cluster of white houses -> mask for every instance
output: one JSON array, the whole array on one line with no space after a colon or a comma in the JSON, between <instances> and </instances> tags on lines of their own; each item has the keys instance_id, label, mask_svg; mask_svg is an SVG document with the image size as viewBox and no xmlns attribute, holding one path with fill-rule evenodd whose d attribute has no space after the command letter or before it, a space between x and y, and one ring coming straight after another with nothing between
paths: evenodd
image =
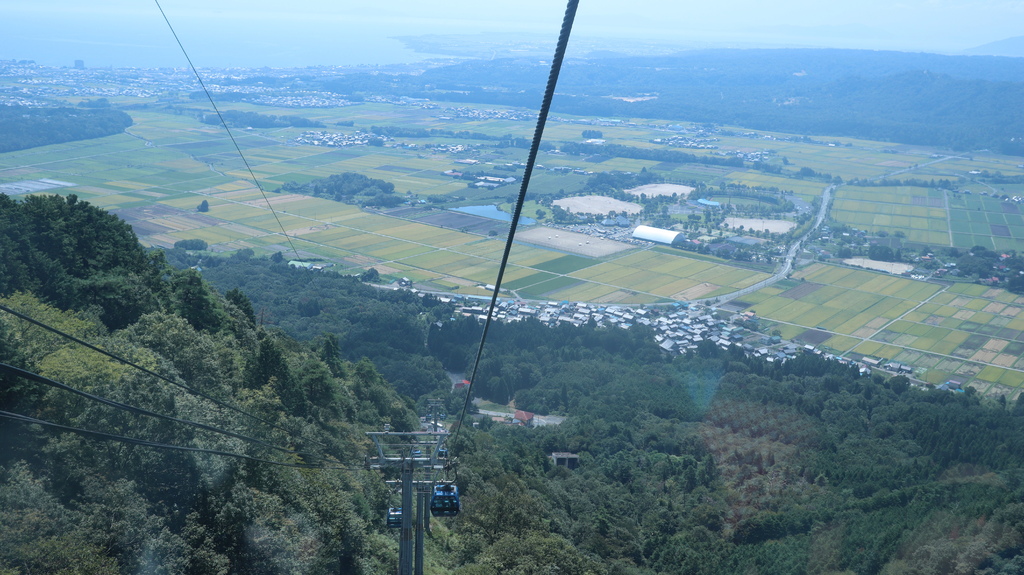
<instances>
[{"instance_id":1,"label":"cluster of white houses","mask_svg":"<svg viewBox=\"0 0 1024 575\"><path fill-rule=\"evenodd\" d=\"M498 304L493 318L499 321L521 321L528 318L533 318L549 326L567 323L578 327L593 321L598 326L613 326L629 328L635 325L647 325L656 331L655 340L665 352L684 353L695 350L701 342L707 341L724 349L733 344L740 345L748 352L757 356L763 355L753 344L771 344L769 339L740 325L744 322L757 321L756 315L750 312L735 314L728 320L720 320L711 309L695 304L678 303L665 308L633 308L574 302L548 302L542 305L532 305L505 299ZM486 318L487 309L485 305L465 305L457 309L464 315L477 317L481 321Z\"/></svg>"},{"instance_id":2,"label":"cluster of white houses","mask_svg":"<svg viewBox=\"0 0 1024 575\"><path fill-rule=\"evenodd\" d=\"M531 304L509 300L503 300L498 303L493 319L500 321L521 321L531 317L551 327L561 324L581 326L593 321L597 326L614 326L629 328L635 325L645 325L654 329L656 343L667 353L683 354L696 351L704 341L725 349L737 344L747 355L761 358L769 362L783 362L805 353L814 354L846 364L857 366L863 375L870 374L872 369L882 369L895 373L910 373L912 368L906 365L865 357L857 360L835 356L821 351L810 345L800 345L782 340L777 336L767 336L751 329L759 320L753 312L734 313L727 319L720 319L721 311L695 304L679 303L664 307L634 308L575 302L548 302L544 304ZM486 320L487 306L482 302L462 305L456 309L465 316L475 317L481 321Z\"/></svg>"},{"instance_id":3,"label":"cluster of white houses","mask_svg":"<svg viewBox=\"0 0 1024 575\"><path fill-rule=\"evenodd\" d=\"M293 141L300 144L316 146L337 147L342 147L358 145L365 145L373 138L379 138L386 141L391 138L383 136L379 136L366 132L357 131L353 134L319 131L305 131Z\"/></svg>"}]
</instances>

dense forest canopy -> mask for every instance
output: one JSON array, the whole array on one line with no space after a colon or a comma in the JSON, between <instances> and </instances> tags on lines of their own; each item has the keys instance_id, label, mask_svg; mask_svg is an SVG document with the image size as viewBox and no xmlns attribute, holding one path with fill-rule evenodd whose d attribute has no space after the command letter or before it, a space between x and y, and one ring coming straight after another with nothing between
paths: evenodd
<instances>
[{"instance_id":1,"label":"dense forest canopy","mask_svg":"<svg viewBox=\"0 0 1024 575\"><path fill-rule=\"evenodd\" d=\"M108 136L120 133L133 124L131 117L122 111L105 108L32 108L21 106L0 106L0 133L4 136L0 140L0 153L15 151L40 146Z\"/></svg>"},{"instance_id":2,"label":"dense forest canopy","mask_svg":"<svg viewBox=\"0 0 1024 575\"><path fill-rule=\"evenodd\" d=\"M246 294L262 323L278 327L296 339L309 342L329 332L336 338L339 356L352 362L367 357L399 392L414 398L450 388L450 381L440 363L428 353L423 341L431 322L448 321L453 309L432 297L421 298L406 290L381 290L365 284L353 276L313 272L258 258L236 258L222 262L215 258L205 258L204 278L224 292L237 288ZM193 261L176 252L169 257L175 261L187 264Z\"/></svg>"},{"instance_id":3,"label":"dense forest canopy","mask_svg":"<svg viewBox=\"0 0 1024 575\"><path fill-rule=\"evenodd\" d=\"M92 394L163 414L227 429L264 442L258 444L116 409L19 376L5 366L0 377L0 411L35 417L60 425L189 448L210 449L289 464L344 461L351 469L364 453L362 430L387 422L399 430L413 429L417 422L409 400L398 396L368 361L343 362L330 338L306 345L256 325L250 303L240 291L217 295L193 270L177 271L142 251L129 228L114 217L74 198L36 197L19 203L0 195L0 233L5 246L3 262L19 272L0 291L0 302L6 307L142 365L183 386L174 387L12 315L0 312L0 363L32 372ZM0 423L0 573L246 573L313 572L384 573L394 564L388 541L377 532L378 509L388 503L380 478L345 469L333 472L265 464L257 461L139 446L4 419ZM117 293L142 293L130 313L108 317L116 305L73 286L102 283ZM304 453L283 458L265 445L285 446ZM69 287L66 295L49 290L52 275ZM205 397L240 409L227 411Z\"/></svg>"},{"instance_id":4,"label":"dense forest canopy","mask_svg":"<svg viewBox=\"0 0 1024 575\"><path fill-rule=\"evenodd\" d=\"M121 222L84 202L52 196L17 202L0 196L0 216L25 242L0 234L17 283L4 284L0 304L109 350L260 419L232 411L0 311L0 410L64 425L173 445L219 450L286 464L337 462L342 469L301 469L257 461L132 445L2 418L0 427L0 568L1 573L389 573L395 571L396 536L384 526L384 511L396 501L377 474L360 470L367 447L363 432L389 424L399 431L418 427L412 394L448 399L450 413L462 400L443 381L403 382L399 393L362 354L375 354L384 366L415 365L436 376L470 366L481 327L432 298L375 289L350 278L295 269L269 259L230 257L204 268L222 288L216 292L194 270L176 270L138 246ZM529 321L493 326L473 395L568 416L561 425L527 429L480 418L478 429L465 425L452 445L465 506L458 518L434 522L427 540L428 572L467 575L555 572L584 575L877 573L896 574L954 573L1016 574L1024 565L1024 402L989 401L976 394L917 389L904 377L861 377L851 368L809 354L775 365L706 343L687 355L665 355L645 330L562 325L558 329ZM72 283L122 275L132 269L145 305L113 322L87 289L62 298L44 290L52 273ZM98 396L222 428L303 453L286 455L254 442L126 412L17 375L3 365L17 367ZM581 467L571 471L547 458L552 451L577 453ZM183 250L173 250L166 260L189 263ZM96 227L96 239L83 238L83 225ZM75 245L74 258L53 249Z\"/></svg>"},{"instance_id":5,"label":"dense forest canopy","mask_svg":"<svg viewBox=\"0 0 1024 575\"><path fill-rule=\"evenodd\" d=\"M168 299L170 288L159 278L166 270L161 267L162 256L144 252L130 226L115 216L78 200L77 196L29 196L20 202L0 193L0 294L11 294L18 291L32 292L47 302L65 309L84 309L95 306L105 324L111 328L125 327L147 312L157 310L160 299Z\"/></svg>"}]
</instances>

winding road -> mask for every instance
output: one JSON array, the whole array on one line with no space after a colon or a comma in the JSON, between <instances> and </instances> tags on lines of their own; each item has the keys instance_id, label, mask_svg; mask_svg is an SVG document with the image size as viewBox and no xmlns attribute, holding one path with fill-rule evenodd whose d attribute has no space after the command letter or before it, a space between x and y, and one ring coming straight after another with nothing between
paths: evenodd
<instances>
[{"instance_id":1,"label":"winding road","mask_svg":"<svg viewBox=\"0 0 1024 575\"><path fill-rule=\"evenodd\" d=\"M823 191L819 208L814 223L809 230L789 247L781 267L771 277L739 290L732 293L695 301L704 305L719 305L728 301L759 290L785 278L792 272L796 257L805 241L820 227L827 215L832 193L839 185L833 184L826 187Z\"/></svg>"}]
</instances>

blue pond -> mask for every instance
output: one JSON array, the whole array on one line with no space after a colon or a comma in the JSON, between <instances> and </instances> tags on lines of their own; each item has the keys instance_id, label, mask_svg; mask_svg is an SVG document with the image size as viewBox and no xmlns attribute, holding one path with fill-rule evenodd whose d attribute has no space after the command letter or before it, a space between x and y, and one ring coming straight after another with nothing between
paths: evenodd
<instances>
[{"instance_id":1,"label":"blue pond","mask_svg":"<svg viewBox=\"0 0 1024 575\"><path fill-rule=\"evenodd\" d=\"M479 206L467 206L456 208L452 208L453 211L475 215L506 222L511 222L512 218L511 214L502 211L493 205L483 205ZM536 223L536 220L521 216L519 222L522 225L531 225Z\"/></svg>"}]
</instances>

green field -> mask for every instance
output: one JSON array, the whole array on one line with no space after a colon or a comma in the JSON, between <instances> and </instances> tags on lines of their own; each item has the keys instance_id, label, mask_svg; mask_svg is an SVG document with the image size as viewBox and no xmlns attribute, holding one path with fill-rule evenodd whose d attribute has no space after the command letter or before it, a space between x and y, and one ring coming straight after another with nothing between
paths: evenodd
<instances>
[{"instance_id":1,"label":"green field","mask_svg":"<svg viewBox=\"0 0 1024 575\"><path fill-rule=\"evenodd\" d=\"M295 250L301 258L327 258L345 272L376 267L386 278L408 277L428 288L485 296L479 285L494 283L503 249L502 237L427 224L433 211L394 217L331 201L275 192L286 182L304 182L348 171L386 180L417 206L428 198L446 207L493 204L509 209L519 185L484 190L443 174L447 169L522 176L510 163L526 161L526 150L449 137L398 138L381 146L326 147L294 144L299 128L238 130L235 138L245 157L244 163L223 128L201 124L194 115L169 113L155 108L130 111L135 123L126 134L0 154L0 183L49 178L76 184L59 190L116 212L135 226L144 245L168 247L180 239L204 239L217 253L249 248L261 255ZM801 167L845 181L890 178L893 185L844 185L837 187L830 214L832 221L874 233L903 234L907 242L941 246L982 246L1004 251L1024 248L1024 215L973 178L972 171L1024 174L1017 159L988 155L946 156L922 150L888 153L891 144L848 139L811 141L737 128L717 141L720 150L765 150L779 173L704 164L676 164L602 156L587 158L542 151L532 178L524 214L551 213L542 197L574 195L589 181L586 174L550 171L555 166L588 172L654 170L671 182L720 187L732 185L778 189L812 202L828 184L823 177L800 178ZM814 264L794 272L791 278L741 298L786 337L800 338L808 329L822 328L830 337L821 345L838 353L869 354L915 365L915 376L935 383L947 378L968 379L984 391L1022 385L1024 364L1024 301L1007 292L970 284L941 285L843 267ZM503 286L523 298L643 304L710 298L734 292L769 277L769 273L731 265L726 260L662 247L630 249L607 257L592 257L526 245L515 245ZM355 126L326 129L346 133L376 125L413 127L531 137L533 120L443 118L435 109L366 102L358 106L304 110L301 114L331 126L350 120ZM632 118L632 122L600 127L607 143L657 150L662 123ZM544 138L553 145L580 140L583 127L568 120L549 123ZM293 109L231 103L232 109L279 115L295 114ZM908 179L957 181L960 192L906 183ZM200 215L195 208L206 199L211 209ZM696 154L714 158L720 151L696 150ZM471 167L456 160L476 159ZM258 180L252 181L246 161Z\"/></svg>"},{"instance_id":2,"label":"green field","mask_svg":"<svg viewBox=\"0 0 1024 575\"><path fill-rule=\"evenodd\" d=\"M984 392L994 392L1007 387L1019 387L1024 380L1021 376L1024 365L1024 298L1002 290L974 284L941 285L830 265L814 264L794 274L795 281L782 282L744 297L751 311L777 325L784 338L799 338L807 330L815 328L825 331L831 336L820 345L836 354L860 354L906 363L916 368L915 376L934 384L953 379L970 382Z\"/></svg>"}]
</instances>

